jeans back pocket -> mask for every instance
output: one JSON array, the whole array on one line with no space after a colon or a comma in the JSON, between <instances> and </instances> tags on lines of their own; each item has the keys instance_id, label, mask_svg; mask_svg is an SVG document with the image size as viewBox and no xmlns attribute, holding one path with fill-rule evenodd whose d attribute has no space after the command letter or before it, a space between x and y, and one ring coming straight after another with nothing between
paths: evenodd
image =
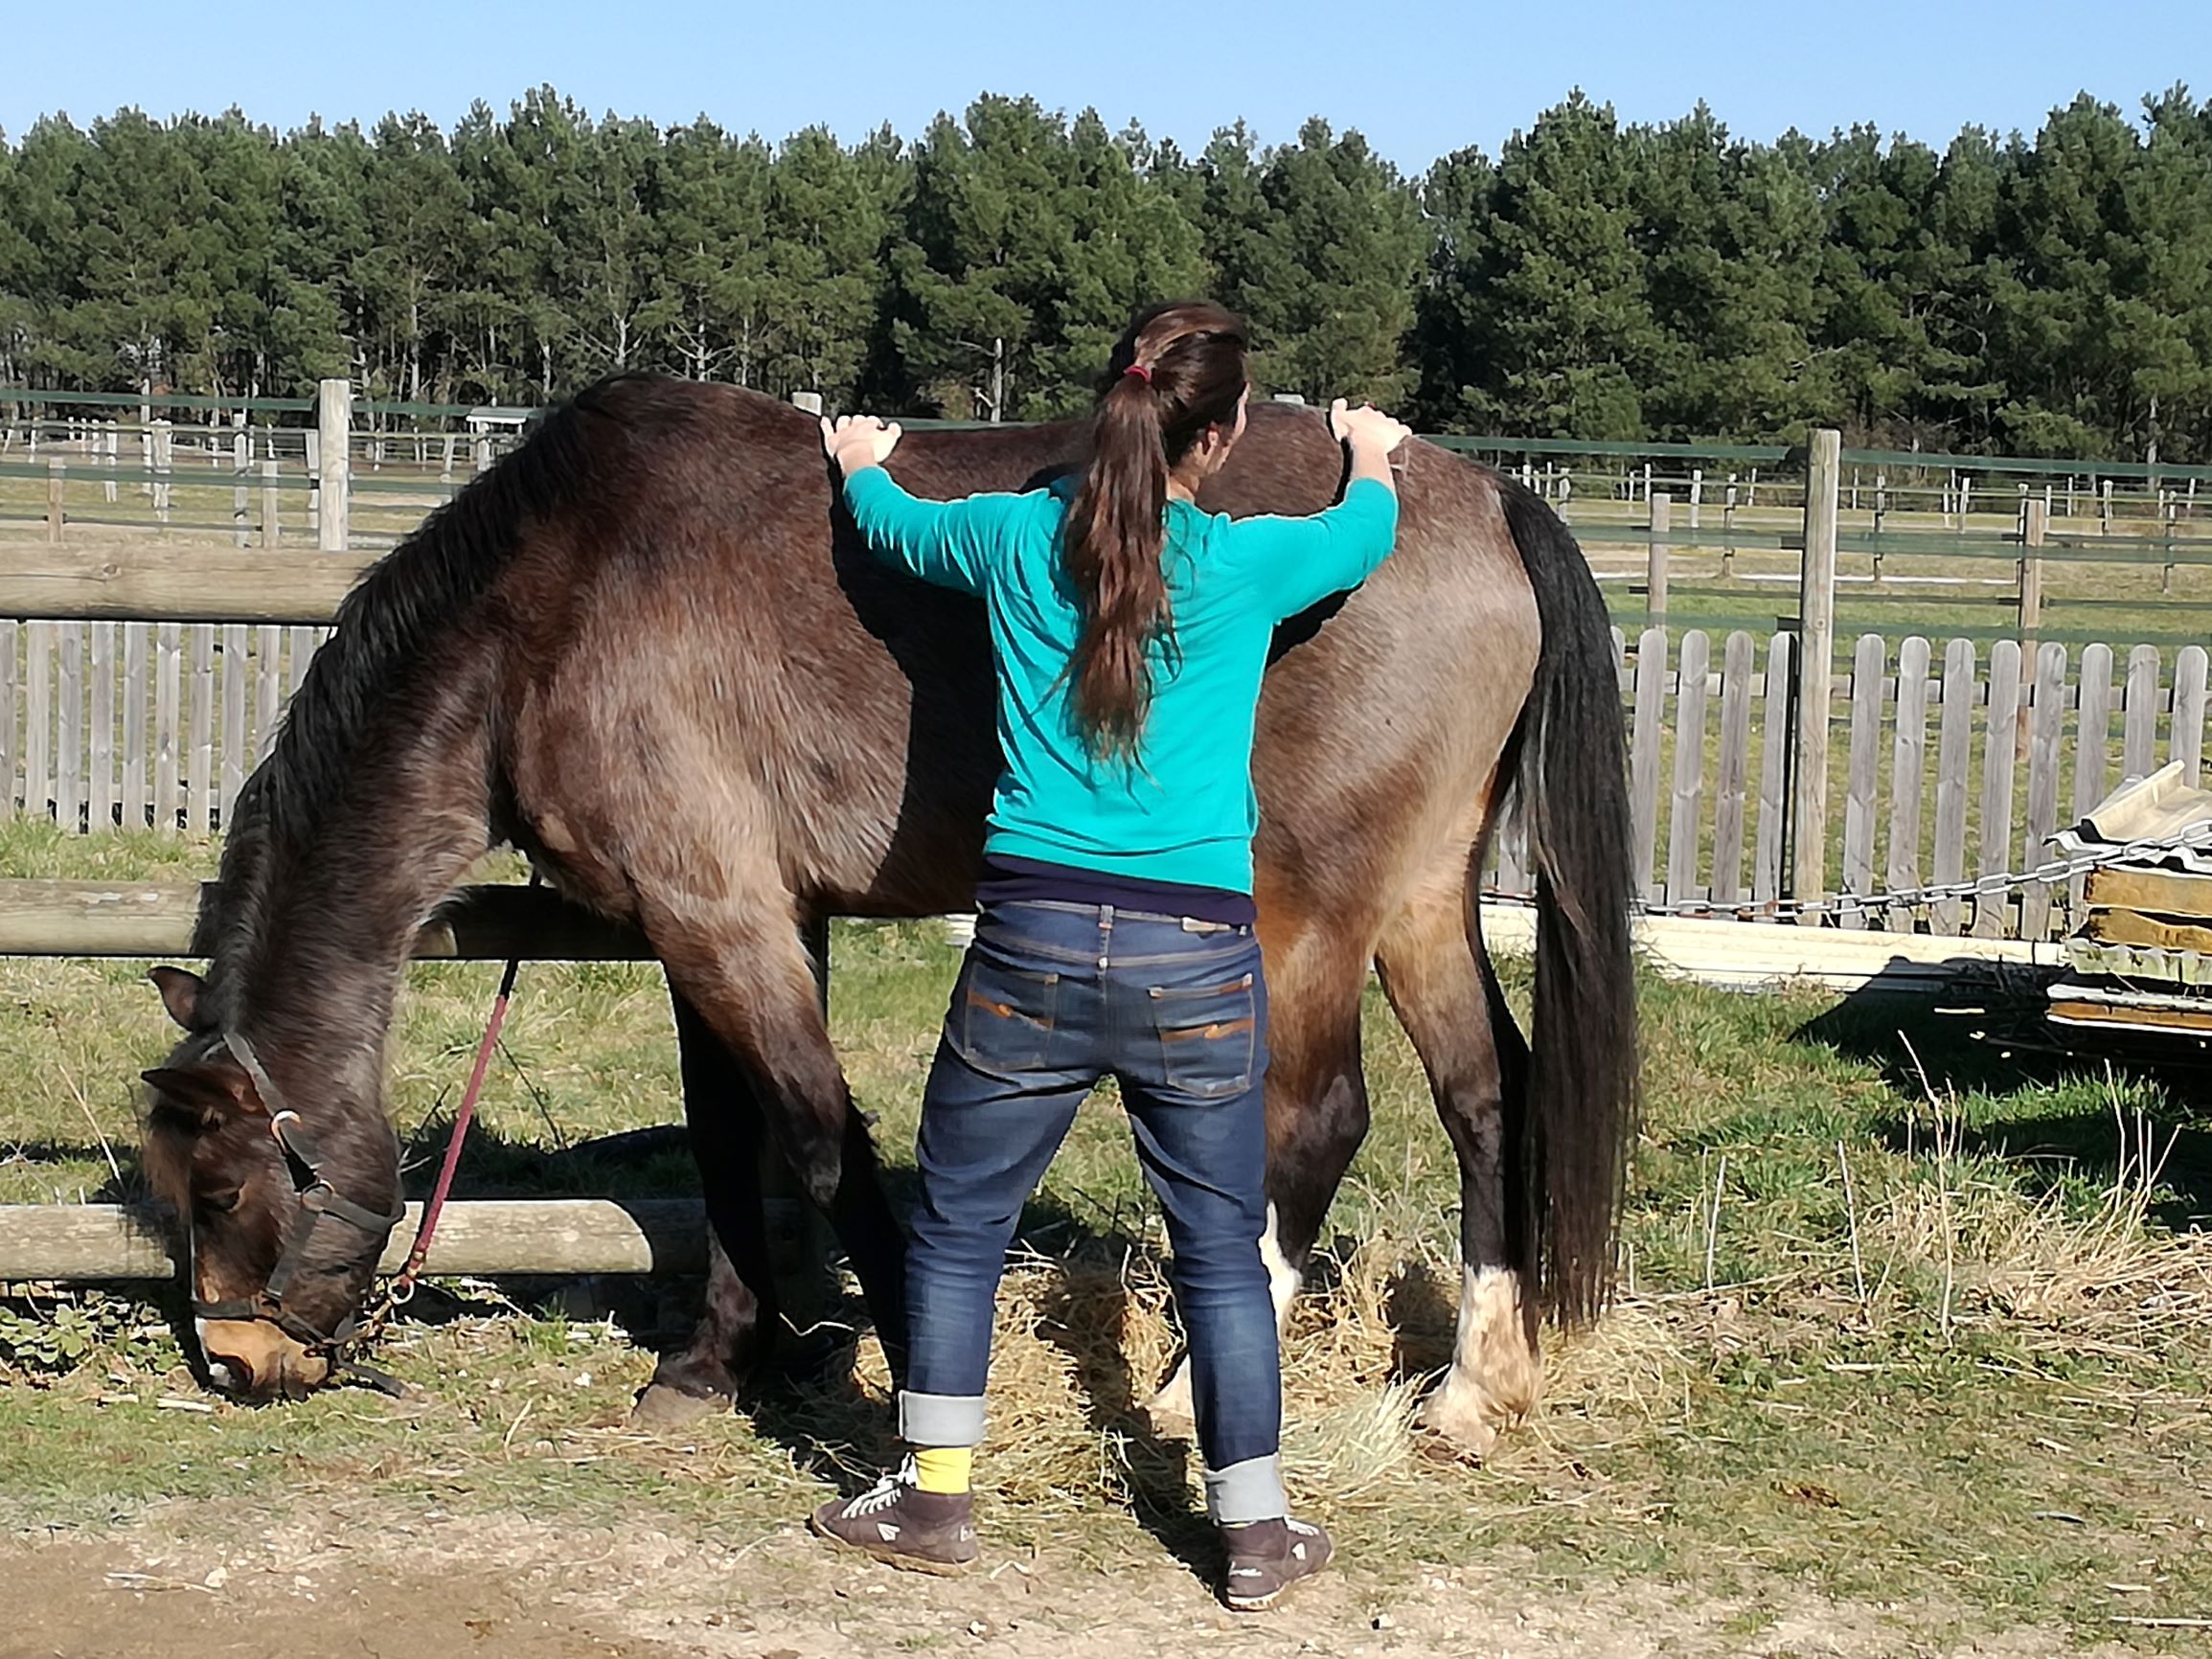
<instances>
[{"instance_id":1,"label":"jeans back pocket","mask_svg":"<svg viewBox=\"0 0 2212 1659\"><path fill-rule=\"evenodd\" d=\"M946 1035L961 1057L977 1070L1002 1076L1015 1076L1039 1070L1046 1066L1055 1022L1060 974L1020 969L971 947L955 987Z\"/></svg>"},{"instance_id":2,"label":"jeans back pocket","mask_svg":"<svg viewBox=\"0 0 2212 1659\"><path fill-rule=\"evenodd\" d=\"M1201 1097L1228 1096L1250 1088L1259 1052L1259 1024L1254 974L1247 972L1214 985L1196 988L1155 987L1149 990L1161 1055L1162 1079L1173 1089Z\"/></svg>"}]
</instances>

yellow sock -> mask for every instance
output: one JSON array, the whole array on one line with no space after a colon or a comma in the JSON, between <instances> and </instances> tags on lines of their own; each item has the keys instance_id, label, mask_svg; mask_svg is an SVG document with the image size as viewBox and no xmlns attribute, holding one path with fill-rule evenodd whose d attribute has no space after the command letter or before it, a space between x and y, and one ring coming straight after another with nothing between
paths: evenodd
<instances>
[{"instance_id":1,"label":"yellow sock","mask_svg":"<svg viewBox=\"0 0 2212 1659\"><path fill-rule=\"evenodd\" d=\"M916 1447L914 1454L919 1490L946 1495L965 1493L970 1489L973 1456L973 1448L966 1446L952 1447Z\"/></svg>"}]
</instances>

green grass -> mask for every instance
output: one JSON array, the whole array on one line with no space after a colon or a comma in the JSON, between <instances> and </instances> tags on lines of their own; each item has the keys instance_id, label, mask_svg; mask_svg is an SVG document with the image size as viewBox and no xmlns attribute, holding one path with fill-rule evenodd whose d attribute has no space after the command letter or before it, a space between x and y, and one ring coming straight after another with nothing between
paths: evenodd
<instances>
[{"instance_id":1,"label":"green grass","mask_svg":"<svg viewBox=\"0 0 2212 1659\"><path fill-rule=\"evenodd\" d=\"M1452 1295L1457 1180L1412 1053L1378 1000L1366 1030L1375 1125L1331 1216L1324 1256L1288 1348L1288 1454L1299 1489L1336 1530L1357 1571L1384 1581L1510 1554L1534 1592L1651 1580L1700 1598L1823 1597L1904 1609L1922 1635L2056 1625L2179 1653L2186 1637L2109 1625L2114 1614L2200 1614L2211 1607L2212 1241L2190 1229L2212 1205L2212 1128L2190 1098L2148 1079L2034 1062L1968 1037L1998 1017L1832 1005L1805 993L1744 997L1650 980L1643 987L1648 1109L1626 1225L1630 1294L1594 1335L1555 1343L1548 1408L1477 1469L1405 1431L1403 1380L1442 1361ZM624 1413L651 1368L643 1335L686 1316L681 1298L620 1297L624 1320L572 1318L542 1285L457 1287L388 1341L382 1359L424 1392L406 1403L350 1392L274 1411L163 1409L163 1397L196 1398L154 1309L132 1299L17 1291L0 1314L0 1525L98 1530L185 1515L200 1530L332 1493L368 1494L395 1527L432 1510L656 1525L680 1536L748 1537L787 1522L825 1491L824 1473L880 1456L888 1427L877 1398L841 1393L774 1399L664 1440L629 1433ZM1188 1530L1188 1460L1149 1439L1124 1400L1162 1352L1157 1226L1109 1104L1084 1113L1031 1213L1036 1260L1010 1278L1000 1352L998 1437L983 1457L995 1547L1108 1564L1149 1548L1129 1506L1156 1528ZM526 966L463 1193L690 1191L685 1163L548 1157L558 1147L677 1116L674 1053L657 970L646 966ZM0 1136L0 1202L70 1201L133 1185L133 1076L166 1050L171 1033L137 963L0 962L0 1063L14 1081ZM924 1071L956 957L933 925L841 926L834 939L833 1033L903 1184ZM490 966L414 968L392 1061L395 1122L423 1148L465 1071L496 975ZM211 868L212 849L148 837L90 842L14 828L0 839L0 874L148 875ZM2118 1150L2136 1113L2178 1139L2155 1173ZM1901 1027L1933 1077L1921 1087ZM1134 1375L1111 1363L1118 1329Z\"/></svg>"}]
</instances>

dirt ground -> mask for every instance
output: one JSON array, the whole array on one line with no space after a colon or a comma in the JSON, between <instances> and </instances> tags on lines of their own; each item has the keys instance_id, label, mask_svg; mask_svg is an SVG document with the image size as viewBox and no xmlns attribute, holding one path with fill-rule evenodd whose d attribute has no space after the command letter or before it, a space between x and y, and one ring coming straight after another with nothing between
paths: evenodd
<instances>
[{"instance_id":1,"label":"dirt ground","mask_svg":"<svg viewBox=\"0 0 2212 1659\"><path fill-rule=\"evenodd\" d=\"M312 1522L285 1522L218 1549L181 1541L197 1532L187 1505L103 1539L13 1540L0 1551L5 1614L0 1659L234 1659L311 1651L337 1659L603 1659L652 1655L772 1659L928 1652L1114 1659L1193 1654L1437 1655L1597 1659L1709 1655L2086 1659L2121 1650L2034 1628L1977 1638L1952 1636L1945 1608L1820 1602L1699 1603L1649 1583L1563 1597L1515 1583L1509 1565L1431 1571L1407 1581L1379 1584L1352 1569L1328 1575L1268 1616L1231 1616L1215 1603L1194 1573L1166 1557L1107 1572L1083 1564L990 1558L964 1579L933 1579L835 1556L793 1527L761 1537L703 1542L653 1532L555 1527L517 1517L437 1516L402 1534L339 1504Z\"/></svg>"}]
</instances>

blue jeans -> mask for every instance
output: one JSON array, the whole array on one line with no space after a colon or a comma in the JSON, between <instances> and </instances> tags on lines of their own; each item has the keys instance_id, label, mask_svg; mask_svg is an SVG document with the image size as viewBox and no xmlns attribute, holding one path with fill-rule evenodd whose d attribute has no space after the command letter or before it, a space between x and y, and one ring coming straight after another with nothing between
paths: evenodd
<instances>
[{"instance_id":1,"label":"blue jeans","mask_svg":"<svg viewBox=\"0 0 2212 1659\"><path fill-rule=\"evenodd\" d=\"M1226 1524L1278 1517L1286 1512L1279 1472L1280 1392L1278 1335L1259 1242L1266 1225L1263 1079L1266 1064L1266 1001L1260 951L1251 929L1072 903L1021 901L986 912L958 979L927 1086L918 1144L921 1193L908 1261L909 1377L899 1402L901 1436L922 1446L979 1443L996 1289L1019 1215L1091 1089L1106 1074L1118 1079L1143 1170L1162 1205L1174 1253L1172 1278L1191 1350L1194 1400L1210 1511Z\"/></svg>"}]
</instances>

